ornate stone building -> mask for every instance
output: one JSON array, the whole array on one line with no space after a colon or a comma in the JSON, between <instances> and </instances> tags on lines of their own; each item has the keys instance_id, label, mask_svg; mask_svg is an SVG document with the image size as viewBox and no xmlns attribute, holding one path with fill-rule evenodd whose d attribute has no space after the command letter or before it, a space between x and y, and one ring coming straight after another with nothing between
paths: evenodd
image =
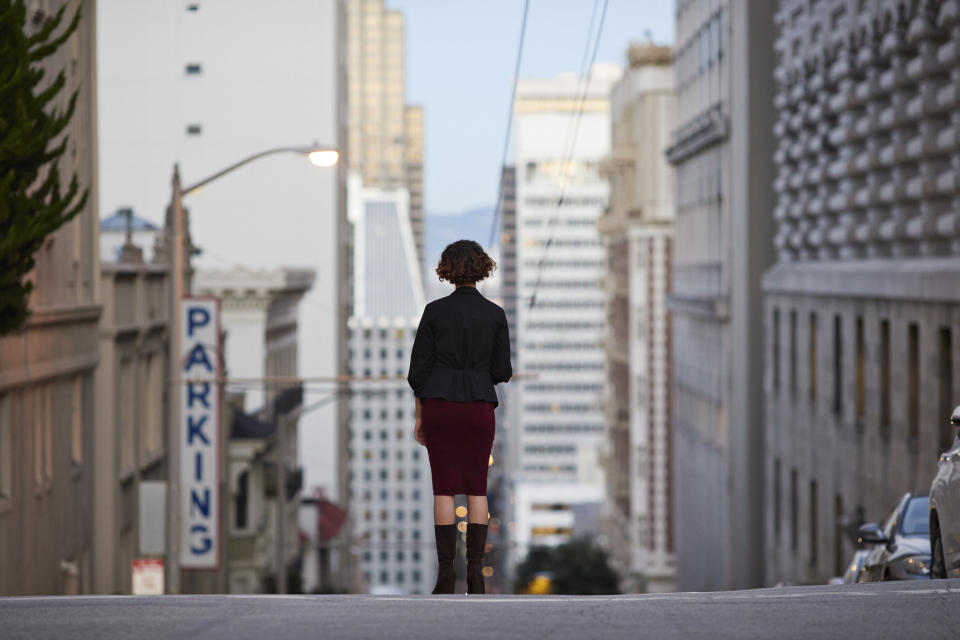
<instances>
[{"instance_id":1,"label":"ornate stone building","mask_svg":"<svg viewBox=\"0 0 960 640\"><path fill-rule=\"evenodd\" d=\"M777 262L764 277L766 432L768 455L765 460L767 581L818 582L841 573L854 547L844 530L862 519L880 520L904 491L928 491L939 455L955 435L947 420L960 395L960 9L958 0L826 0L816 3L782 0L776 16L777 85L775 242Z\"/></svg>"},{"instance_id":2,"label":"ornate stone building","mask_svg":"<svg viewBox=\"0 0 960 640\"><path fill-rule=\"evenodd\" d=\"M676 168L676 205L672 291L674 400L673 407L676 585L680 590L703 590L757 586L763 582L763 463L762 320L761 276L772 260L772 163L773 91L772 46L774 1L678 0L674 59L677 127L667 156Z\"/></svg>"},{"instance_id":3,"label":"ornate stone building","mask_svg":"<svg viewBox=\"0 0 960 640\"><path fill-rule=\"evenodd\" d=\"M670 287L674 191L673 170L664 156L673 126L673 75L671 47L635 44L627 52L629 67L611 91L611 151L600 167L611 183L609 207L596 223L607 248L607 270L603 281L607 294L607 328L604 343L608 381L605 402L607 432L605 530L612 556L622 575L624 591L668 591L673 589L673 535L671 482L670 331L666 300Z\"/></svg>"}]
</instances>

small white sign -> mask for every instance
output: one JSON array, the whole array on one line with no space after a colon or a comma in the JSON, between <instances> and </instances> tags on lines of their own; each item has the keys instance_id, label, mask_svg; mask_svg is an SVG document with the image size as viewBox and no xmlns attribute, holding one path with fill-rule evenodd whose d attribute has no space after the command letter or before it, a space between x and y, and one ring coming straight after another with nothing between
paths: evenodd
<instances>
[{"instance_id":1,"label":"small white sign","mask_svg":"<svg viewBox=\"0 0 960 640\"><path fill-rule=\"evenodd\" d=\"M139 558L132 561L132 591L133 595L164 595L164 564L162 559L149 559Z\"/></svg>"},{"instance_id":2,"label":"small white sign","mask_svg":"<svg viewBox=\"0 0 960 640\"><path fill-rule=\"evenodd\" d=\"M219 352L220 323L218 298L184 298L181 302L181 350L179 374L183 381L180 385L180 491L181 524L180 567L187 569L216 569L219 564L219 498L218 467L220 442L219 431L219 379L221 375Z\"/></svg>"}]
</instances>

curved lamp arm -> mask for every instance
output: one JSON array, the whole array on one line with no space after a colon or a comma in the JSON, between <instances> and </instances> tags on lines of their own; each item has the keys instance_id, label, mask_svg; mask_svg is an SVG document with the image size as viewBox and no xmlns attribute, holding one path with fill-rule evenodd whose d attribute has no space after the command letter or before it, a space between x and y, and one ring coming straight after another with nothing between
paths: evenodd
<instances>
[{"instance_id":1,"label":"curved lamp arm","mask_svg":"<svg viewBox=\"0 0 960 640\"><path fill-rule=\"evenodd\" d=\"M237 162L210 176L188 187L182 189L181 196L185 196L230 172L253 161L268 155L283 153L292 153L309 156L313 162L319 166L331 166L338 161L339 155L335 148L331 146L314 145L301 147L278 147L259 152Z\"/></svg>"}]
</instances>

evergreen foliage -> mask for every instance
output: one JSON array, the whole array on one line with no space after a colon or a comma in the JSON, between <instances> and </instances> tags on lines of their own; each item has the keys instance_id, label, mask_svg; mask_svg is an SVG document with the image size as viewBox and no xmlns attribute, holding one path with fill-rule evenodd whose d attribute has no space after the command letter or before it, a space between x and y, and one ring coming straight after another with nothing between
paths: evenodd
<instances>
[{"instance_id":1,"label":"evergreen foliage","mask_svg":"<svg viewBox=\"0 0 960 640\"><path fill-rule=\"evenodd\" d=\"M619 594L619 578L616 571L609 565L607 552L584 536L555 547L533 546L524 560L517 566L515 580L515 591L524 592L538 574L549 575L551 593L558 594L583 595Z\"/></svg>"},{"instance_id":2,"label":"evergreen foliage","mask_svg":"<svg viewBox=\"0 0 960 640\"><path fill-rule=\"evenodd\" d=\"M66 4L30 36L26 32L28 12L22 0L0 0L0 336L13 332L22 327L29 313L28 298L33 285L23 279L34 267L36 253L46 237L82 210L87 202L88 190L80 191L77 175L73 174L65 194L61 190L61 180L58 164L67 147L67 135L61 135L73 116L79 91L71 95L65 108L55 106L66 81L63 69L45 88L41 86L46 72L40 63L56 52L77 29L80 17L79 9L63 32L54 34L63 22Z\"/></svg>"}]
</instances>

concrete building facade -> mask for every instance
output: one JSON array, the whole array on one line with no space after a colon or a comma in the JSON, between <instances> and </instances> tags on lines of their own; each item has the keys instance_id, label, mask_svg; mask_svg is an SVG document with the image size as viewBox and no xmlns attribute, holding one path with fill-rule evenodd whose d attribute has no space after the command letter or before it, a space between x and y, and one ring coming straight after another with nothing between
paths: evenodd
<instances>
[{"instance_id":1,"label":"concrete building facade","mask_svg":"<svg viewBox=\"0 0 960 640\"><path fill-rule=\"evenodd\" d=\"M524 381L508 394L516 406L512 419L509 455L515 476L512 542L520 560L531 544L559 544L572 536L574 504L602 502L605 490L600 454L604 441L604 414L600 404L605 378L605 358L600 342L605 322L605 294L597 283L604 276L605 254L595 223L607 204L608 185L599 172L599 161L609 153L609 92L622 71L618 65L596 64L587 79L572 73L543 79L523 78L518 82L515 109L515 161L516 171L515 260L516 319L512 329L517 335L514 371L536 374L538 378Z\"/></svg>"},{"instance_id":2,"label":"concrete building facade","mask_svg":"<svg viewBox=\"0 0 960 640\"><path fill-rule=\"evenodd\" d=\"M93 536L95 370L99 362L98 325L101 312L98 245L97 110L95 25L99 6L93 1L50 0L29 3L27 29L34 33L63 6L67 5L64 26L81 6L83 11L76 32L44 63L46 81L51 83L62 68L66 77L57 108L65 108L71 94L78 90L75 114L65 130L68 142L59 167L64 193L74 172L81 188L90 189L85 208L47 238L35 256L35 267L27 277L34 285L28 304L32 313L22 330L0 339L0 568L0 595L25 595L90 593L94 588L94 566L97 561Z\"/></svg>"},{"instance_id":3,"label":"concrete building facade","mask_svg":"<svg viewBox=\"0 0 960 640\"><path fill-rule=\"evenodd\" d=\"M777 262L764 277L766 432L766 581L819 582L842 573L856 546L852 533L861 522L882 520L904 491L928 491L940 453L948 448L956 431L947 421L960 396L960 160L960 4L954 1L828 1L815 4L784 0L776 15L776 205L773 210Z\"/></svg>"},{"instance_id":4,"label":"concrete building facade","mask_svg":"<svg viewBox=\"0 0 960 640\"><path fill-rule=\"evenodd\" d=\"M620 570L624 592L673 590L673 548L670 323L665 299L670 290L674 193L673 170L664 156L673 126L673 75L671 47L648 44L631 46L627 53L629 67L611 91L611 150L600 169L610 182L610 204L596 225L608 249L604 285L607 296L607 323L603 342L606 358L607 383L604 402L607 428L605 530L614 565Z\"/></svg>"},{"instance_id":5,"label":"concrete building facade","mask_svg":"<svg viewBox=\"0 0 960 640\"><path fill-rule=\"evenodd\" d=\"M678 0L674 61L676 130L667 157L675 168L676 189L672 289L669 305L673 321L673 436L676 587L681 590L706 590L758 586L763 583L763 432L761 276L772 260L773 106L773 2L740 2L728 0Z\"/></svg>"},{"instance_id":6,"label":"concrete building facade","mask_svg":"<svg viewBox=\"0 0 960 640\"><path fill-rule=\"evenodd\" d=\"M347 27L350 170L360 175L364 186L391 189L405 188L409 193L409 213L419 264L423 263L424 249L423 177L423 107L405 104L405 29L403 12L396 10L386 10L384 0L347 0Z\"/></svg>"}]
</instances>

